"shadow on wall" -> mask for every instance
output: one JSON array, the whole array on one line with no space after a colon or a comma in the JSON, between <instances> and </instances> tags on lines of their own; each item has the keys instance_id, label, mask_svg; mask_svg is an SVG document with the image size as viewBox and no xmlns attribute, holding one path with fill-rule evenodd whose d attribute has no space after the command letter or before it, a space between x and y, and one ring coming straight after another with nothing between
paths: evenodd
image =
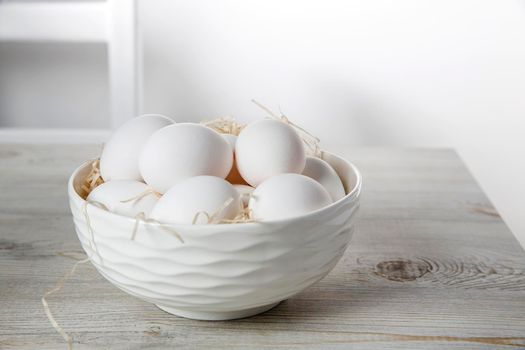
<instances>
[{"instance_id":1,"label":"shadow on wall","mask_svg":"<svg viewBox=\"0 0 525 350\"><path fill-rule=\"evenodd\" d=\"M201 71L197 68L193 58L186 53L183 47L175 46L171 55L163 55L161 51L157 54L157 47L148 47L148 42L144 42L146 51L150 53L145 55L145 77L144 75L146 112L163 114L171 117L178 121L198 122L207 119L219 117L219 115L201 115L203 111L214 111L214 101L218 92L214 88L209 77L203 76ZM176 64L171 60L173 56L178 58ZM223 89L227 89L226 82Z\"/></svg>"},{"instance_id":2,"label":"shadow on wall","mask_svg":"<svg viewBox=\"0 0 525 350\"><path fill-rule=\"evenodd\" d=\"M334 144L368 145L381 146L408 146L421 144L417 141L421 136L436 133L425 120L425 114L417 111L414 106L407 106L394 99L386 94L381 94L379 89L368 89L351 85L346 82L334 80L330 81L320 80L310 84L310 90L305 93L309 96L317 96L308 102L312 107L310 125L316 125L320 128L319 135L323 143ZM319 123L319 118L323 119L323 123Z\"/></svg>"}]
</instances>

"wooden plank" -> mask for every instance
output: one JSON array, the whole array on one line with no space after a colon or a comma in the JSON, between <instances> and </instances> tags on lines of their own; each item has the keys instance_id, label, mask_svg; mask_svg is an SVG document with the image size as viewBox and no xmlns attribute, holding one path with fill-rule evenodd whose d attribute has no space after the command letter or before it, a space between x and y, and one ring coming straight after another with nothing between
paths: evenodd
<instances>
[{"instance_id":1,"label":"wooden plank","mask_svg":"<svg viewBox=\"0 0 525 350\"><path fill-rule=\"evenodd\" d=\"M455 153L450 150L386 149L341 149L335 151L353 161L363 172L364 184L358 231L343 259L329 276L316 285L266 313L249 319L224 322L193 321L175 317L122 292L108 283L89 265L82 266L60 294L49 299L58 320L75 339L74 349L212 348L219 349L265 348L346 349L505 349L525 347L525 253L495 211ZM40 298L44 290L52 286L74 262L69 256L80 249L73 227L67 202L66 183L69 173L82 161L97 155L100 146L0 145L0 152L0 291L0 349L54 349L64 347L64 342L49 324L40 304Z\"/></svg>"},{"instance_id":2,"label":"wooden plank","mask_svg":"<svg viewBox=\"0 0 525 350\"><path fill-rule=\"evenodd\" d=\"M0 3L0 41L59 41L82 42L106 42L108 37L106 25L107 18L106 13L106 5L104 1L58 2L27 2L16 2Z\"/></svg>"}]
</instances>

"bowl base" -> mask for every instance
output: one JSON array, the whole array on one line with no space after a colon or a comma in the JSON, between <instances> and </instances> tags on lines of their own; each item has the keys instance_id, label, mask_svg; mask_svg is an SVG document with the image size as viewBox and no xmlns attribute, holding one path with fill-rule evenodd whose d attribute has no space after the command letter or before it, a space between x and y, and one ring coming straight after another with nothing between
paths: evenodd
<instances>
[{"instance_id":1,"label":"bowl base","mask_svg":"<svg viewBox=\"0 0 525 350\"><path fill-rule=\"evenodd\" d=\"M197 320L218 321L235 319L244 318L256 315L267 311L278 305L280 302L270 304L258 307L241 310L231 311L218 312L196 311L192 311L181 309L156 305L160 309L173 315L185 318Z\"/></svg>"}]
</instances>

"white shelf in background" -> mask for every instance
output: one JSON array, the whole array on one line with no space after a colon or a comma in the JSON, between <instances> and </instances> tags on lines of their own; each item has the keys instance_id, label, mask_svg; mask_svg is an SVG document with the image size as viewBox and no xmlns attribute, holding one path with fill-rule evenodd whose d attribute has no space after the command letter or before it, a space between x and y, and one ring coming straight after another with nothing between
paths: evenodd
<instances>
[{"instance_id":1,"label":"white shelf in background","mask_svg":"<svg viewBox=\"0 0 525 350\"><path fill-rule=\"evenodd\" d=\"M42 144L49 143L71 144L94 143L102 143L108 140L111 131L108 129L37 129L15 128L0 128L0 144L5 143L38 143Z\"/></svg>"},{"instance_id":2,"label":"white shelf in background","mask_svg":"<svg viewBox=\"0 0 525 350\"><path fill-rule=\"evenodd\" d=\"M111 103L111 127L116 127L140 113L142 109L142 57L138 26L137 9L137 0L121 0L66 2L41 1L37 2L4 2L0 1L0 41L15 42L98 42L107 43L108 47L109 80Z\"/></svg>"},{"instance_id":3,"label":"white shelf in background","mask_svg":"<svg viewBox=\"0 0 525 350\"><path fill-rule=\"evenodd\" d=\"M105 2L96 1L88 2L14 2L2 3L0 7L0 41L39 41L106 42L108 37L107 22L107 7Z\"/></svg>"}]
</instances>

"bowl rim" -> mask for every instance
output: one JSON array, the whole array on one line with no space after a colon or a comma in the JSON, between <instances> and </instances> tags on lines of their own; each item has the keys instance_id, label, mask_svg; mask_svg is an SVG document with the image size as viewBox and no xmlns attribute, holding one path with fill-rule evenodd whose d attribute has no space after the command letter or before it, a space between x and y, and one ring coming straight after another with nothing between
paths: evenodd
<instances>
[{"instance_id":1,"label":"bowl rim","mask_svg":"<svg viewBox=\"0 0 525 350\"><path fill-rule=\"evenodd\" d=\"M344 162L351 170L354 173L356 180L354 187L346 193L343 197L329 205L301 215L297 215L290 217L268 220L243 223L221 224L213 224L199 225L152 222L141 220L141 224L147 224L153 226L157 226L188 229L197 229L201 230L205 228L222 228L230 226L233 227L240 227L244 228L252 226L258 226L262 224L281 224L287 222L291 222L310 218L333 208L343 202L349 201L360 195L362 184L362 175L356 166L351 162L342 157L330 152L324 151L321 159L326 160L323 156L328 155ZM84 162L75 169L70 176L68 182L68 196L73 198L83 204L91 204L81 197L75 189L73 183L80 170L93 161L95 159L91 159ZM105 210L95 205L91 205L92 209L110 217L115 217L121 220L126 220L135 223L137 218L122 215Z\"/></svg>"}]
</instances>

